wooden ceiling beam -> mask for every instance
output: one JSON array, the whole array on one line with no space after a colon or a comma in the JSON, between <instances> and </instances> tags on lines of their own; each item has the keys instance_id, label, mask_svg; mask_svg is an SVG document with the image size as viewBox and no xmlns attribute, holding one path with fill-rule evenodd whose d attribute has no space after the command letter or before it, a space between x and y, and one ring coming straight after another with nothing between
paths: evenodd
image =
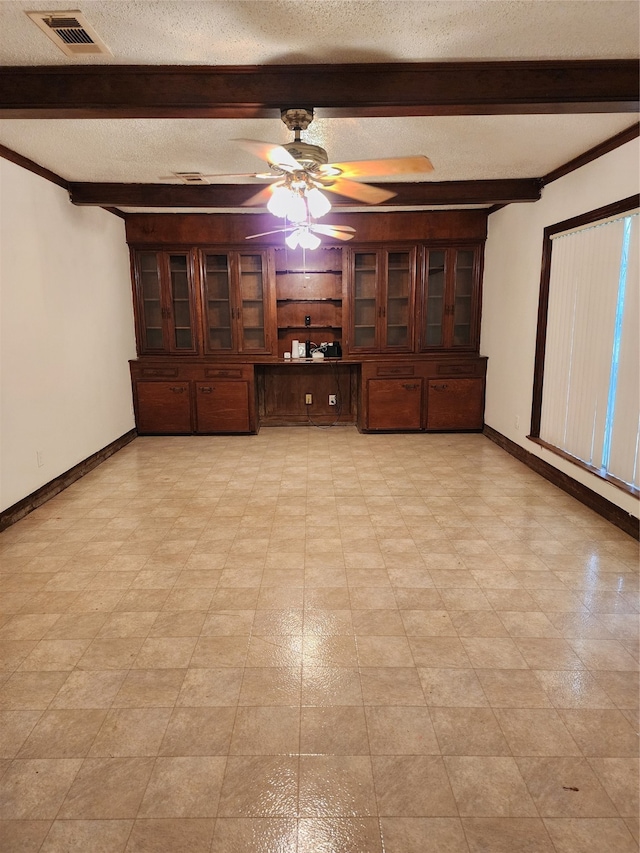
<instances>
[{"instance_id":1,"label":"wooden ceiling beam","mask_svg":"<svg viewBox=\"0 0 640 853\"><path fill-rule=\"evenodd\" d=\"M257 184L223 184L202 186L153 184L88 183L69 183L70 199L74 204L113 207L231 209L242 208L244 202L257 192ZM532 202L540 199L542 183L540 179L507 179L500 180L405 183L386 183L382 186L398 194L379 208L435 205L502 204L516 202ZM331 201L334 208L364 207L357 202L332 194ZM246 208L248 212L259 208Z\"/></svg>"},{"instance_id":2,"label":"wooden ceiling beam","mask_svg":"<svg viewBox=\"0 0 640 853\"><path fill-rule=\"evenodd\" d=\"M0 70L0 117L8 118L273 118L281 108L311 107L324 117L381 117L500 114L637 112L640 105L640 89L637 60L562 60L477 62L389 63L323 65L225 66L96 66L6 67Z\"/></svg>"}]
</instances>

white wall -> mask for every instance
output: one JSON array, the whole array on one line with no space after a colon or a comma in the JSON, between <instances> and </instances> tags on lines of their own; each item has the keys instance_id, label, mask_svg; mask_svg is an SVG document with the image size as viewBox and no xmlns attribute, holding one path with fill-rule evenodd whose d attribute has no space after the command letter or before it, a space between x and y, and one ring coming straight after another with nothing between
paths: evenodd
<instances>
[{"instance_id":1,"label":"white wall","mask_svg":"<svg viewBox=\"0 0 640 853\"><path fill-rule=\"evenodd\" d=\"M129 265L123 220L101 209L73 207L63 189L7 161L0 159L0 509L6 509L134 428L128 360L136 356ZM37 452L42 454L42 466L38 467Z\"/></svg>"},{"instance_id":2,"label":"white wall","mask_svg":"<svg viewBox=\"0 0 640 853\"><path fill-rule=\"evenodd\" d=\"M614 486L564 460L527 439L530 428L539 289L540 283L543 231L545 227L638 193L640 182L640 142L636 139L544 187L541 200L532 204L512 204L490 216L485 261L481 354L488 356L487 393L485 416L486 424L524 448L634 515L638 516L638 501Z\"/></svg>"}]
</instances>

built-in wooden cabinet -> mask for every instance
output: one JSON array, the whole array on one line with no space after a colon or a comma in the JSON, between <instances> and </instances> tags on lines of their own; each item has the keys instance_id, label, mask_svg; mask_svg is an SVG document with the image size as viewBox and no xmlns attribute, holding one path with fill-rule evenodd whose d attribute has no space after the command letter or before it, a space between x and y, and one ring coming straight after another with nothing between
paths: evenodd
<instances>
[{"instance_id":1,"label":"built-in wooden cabinet","mask_svg":"<svg viewBox=\"0 0 640 853\"><path fill-rule=\"evenodd\" d=\"M211 364L200 360L182 361L178 364L162 364L159 359L140 359L130 363L134 396L134 405L137 429L140 434L181 434L250 433L257 432L254 371L251 364Z\"/></svg>"},{"instance_id":2,"label":"built-in wooden cabinet","mask_svg":"<svg viewBox=\"0 0 640 853\"><path fill-rule=\"evenodd\" d=\"M447 358L426 360L374 361L362 363L361 394L358 425L362 431L419 430L445 431L452 430L478 430L483 428L484 398L486 358L472 356L468 358L452 360Z\"/></svg>"},{"instance_id":3,"label":"built-in wooden cabinet","mask_svg":"<svg viewBox=\"0 0 640 853\"><path fill-rule=\"evenodd\" d=\"M202 301L204 321L204 349L206 354L258 354L271 353L273 348L273 307L271 274L267 251L226 251L215 249L202 249L200 253L200 271L202 287Z\"/></svg>"},{"instance_id":4,"label":"built-in wooden cabinet","mask_svg":"<svg viewBox=\"0 0 640 853\"><path fill-rule=\"evenodd\" d=\"M482 255L480 246L453 246L443 247L424 246L421 281L420 317L421 321L419 347L421 351L439 350L468 351L477 351L479 339L481 263Z\"/></svg>"},{"instance_id":5,"label":"built-in wooden cabinet","mask_svg":"<svg viewBox=\"0 0 640 853\"><path fill-rule=\"evenodd\" d=\"M385 247L373 249L348 248L349 330L347 348L350 353L412 352L413 348L413 335L415 306L416 247Z\"/></svg>"},{"instance_id":6,"label":"built-in wooden cabinet","mask_svg":"<svg viewBox=\"0 0 640 853\"><path fill-rule=\"evenodd\" d=\"M279 233L271 235L272 217L237 215L133 215L127 218L127 239L131 247L138 356L131 364L137 428L141 434L213 434L257 432L259 425L355 423L361 431L477 430L483 427L486 360L479 356L480 316L483 247L486 234L486 210L342 214L339 221L356 229L355 245L324 238L318 250L289 250ZM340 342L342 360L283 360L295 341L317 345ZM265 231L259 242L244 238Z\"/></svg>"},{"instance_id":7,"label":"built-in wooden cabinet","mask_svg":"<svg viewBox=\"0 0 640 853\"><path fill-rule=\"evenodd\" d=\"M145 250L134 252L134 295L136 306L138 350L140 354L195 354L199 346L193 282L194 278L193 253L189 250Z\"/></svg>"}]
</instances>

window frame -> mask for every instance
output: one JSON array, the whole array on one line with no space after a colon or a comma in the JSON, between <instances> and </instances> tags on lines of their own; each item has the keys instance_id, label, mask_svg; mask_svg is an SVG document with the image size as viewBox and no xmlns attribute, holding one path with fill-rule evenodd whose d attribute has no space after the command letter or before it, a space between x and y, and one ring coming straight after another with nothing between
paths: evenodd
<instances>
[{"instance_id":1,"label":"window frame","mask_svg":"<svg viewBox=\"0 0 640 853\"><path fill-rule=\"evenodd\" d=\"M640 490L616 477L593 466L562 449L540 438L548 312L551 269L553 236L564 231L576 230L595 222L609 218L621 216L640 207L640 193L546 227L543 233L543 242L534 370L531 423L528 439L546 449L619 488L626 493L636 496L640 495Z\"/></svg>"}]
</instances>

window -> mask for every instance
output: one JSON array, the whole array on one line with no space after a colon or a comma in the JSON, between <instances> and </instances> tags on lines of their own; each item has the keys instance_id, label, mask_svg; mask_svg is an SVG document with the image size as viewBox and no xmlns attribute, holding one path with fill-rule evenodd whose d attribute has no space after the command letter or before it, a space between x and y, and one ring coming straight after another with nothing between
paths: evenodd
<instances>
[{"instance_id":1,"label":"window","mask_svg":"<svg viewBox=\"0 0 640 853\"><path fill-rule=\"evenodd\" d=\"M640 222L637 196L545 229L531 436L534 440L632 493L638 493L639 477L640 385L639 374L640 303L639 294Z\"/></svg>"}]
</instances>

